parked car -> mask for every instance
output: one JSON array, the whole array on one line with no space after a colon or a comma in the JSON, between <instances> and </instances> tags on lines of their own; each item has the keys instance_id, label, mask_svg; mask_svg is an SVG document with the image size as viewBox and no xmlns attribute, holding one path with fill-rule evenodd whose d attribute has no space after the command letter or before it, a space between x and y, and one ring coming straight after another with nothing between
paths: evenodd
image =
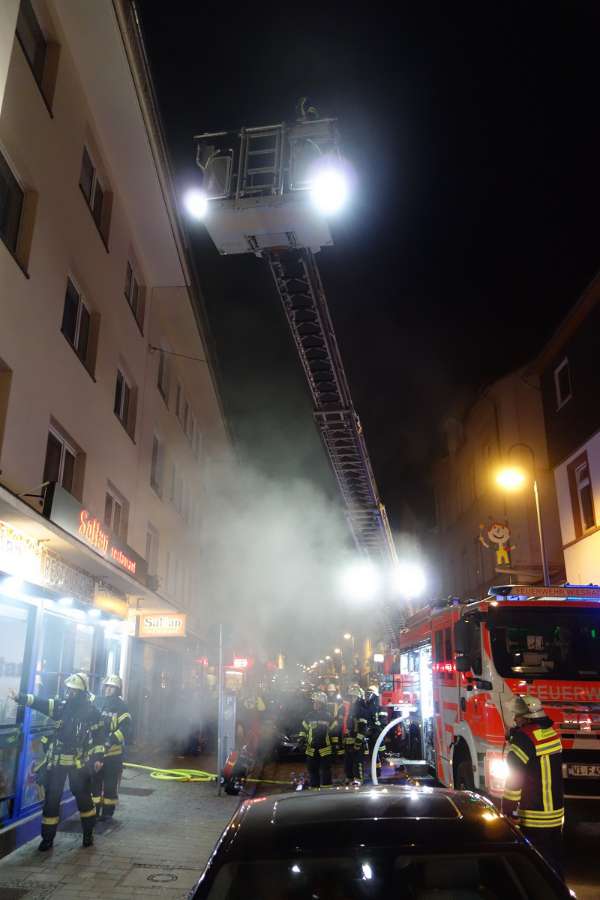
<instances>
[{"instance_id":1,"label":"parked car","mask_svg":"<svg viewBox=\"0 0 600 900\"><path fill-rule=\"evenodd\" d=\"M556 900L574 895L519 832L488 800L474 793L421 787L377 786L256 797L242 804L225 830L189 900L352 900L379 898L405 900Z\"/></svg>"}]
</instances>

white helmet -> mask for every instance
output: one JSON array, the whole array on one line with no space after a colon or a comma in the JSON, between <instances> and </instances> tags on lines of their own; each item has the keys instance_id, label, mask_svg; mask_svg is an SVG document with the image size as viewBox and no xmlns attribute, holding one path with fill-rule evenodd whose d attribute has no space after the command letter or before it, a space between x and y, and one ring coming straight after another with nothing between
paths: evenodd
<instances>
[{"instance_id":1,"label":"white helmet","mask_svg":"<svg viewBox=\"0 0 600 900\"><path fill-rule=\"evenodd\" d=\"M379 686L376 684L372 684L368 686L368 692L372 693L378 696L379 696L380 692Z\"/></svg>"},{"instance_id":2,"label":"white helmet","mask_svg":"<svg viewBox=\"0 0 600 900\"><path fill-rule=\"evenodd\" d=\"M315 691L312 695L311 699L316 703L326 704L328 700L327 694L322 691Z\"/></svg>"},{"instance_id":3,"label":"white helmet","mask_svg":"<svg viewBox=\"0 0 600 900\"><path fill-rule=\"evenodd\" d=\"M513 700L512 705L512 710L515 717L520 717L532 719L545 718L546 714L543 709L541 702L538 697L530 695L516 695Z\"/></svg>"},{"instance_id":4,"label":"white helmet","mask_svg":"<svg viewBox=\"0 0 600 900\"><path fill-rule=\"evenodd\" d=\"M80 673L75 673L68 676L64 683L66 688L79 691L89 692L89 681L88 676L84 673L78 672Z\"/></svg>"},{"instance_id":5,"label":"white helmet","mask_svg":"<svg viewBox=\"0 0 600 900\"><path fill-rule=\"evenodd\" d=\"M348 696L364 699L364 692L362 688L358 684L354 683L349 686L348 691Z\"/></svg>"},{"instance_id":6,"label":"white helmet","mask_svg":"<svg viewBox=\"0 0 600 900\"><path fill-rule=\"evenodd\" d=\"M115 674L110 674L112 675L107 675L103 682L104 687L112 686L117 688L120 694L122 691L122 686L123 688L122 680L119 675Z\"/></svg>"}]
</instances>

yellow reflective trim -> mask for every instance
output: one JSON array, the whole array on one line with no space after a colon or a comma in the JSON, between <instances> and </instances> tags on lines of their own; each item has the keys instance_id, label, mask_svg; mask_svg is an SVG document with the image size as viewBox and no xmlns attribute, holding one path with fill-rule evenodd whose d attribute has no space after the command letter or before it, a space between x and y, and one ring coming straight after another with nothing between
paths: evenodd
<instances>
[{"instance_id":1,"label":"yellow reflective trim","mask_svg":"<svg viewBox=\"0 0 600 900\"><path fill-rule=\"evenodd\" d=\"M100 796L92 796L92 802L96 805L100 804L101 798Z\"/></svg>"},{"instance_id":2,"label":"yellow reflective trim","mask_svg":"<svg viewBox=\"0 0 600 900\"><path fill-rule=\"evenodd\" d=\"M522 789L516 790L505 789L504 792L503 797L509 800L518 801L521 799Z\"/></svg>"},{"instance_id":3,"label":"yellow reflective trim","mask_svg":"<svg viewBox=\"0 0 600 900\"><path fill-rule=\"evenodd\" d=\"M508 754L513 753L525 764L529 763L529 759L527 755L521 748L514 744L510 744L508 751Z\"/></svg>"},{"instance_id":4,"label":"yellow reflective trim","mask_svg":"<svg viewBox=\"0 0 600 900\"><path fill-rule=\"evenodd\" d=\"M118 800L105 797L103 799L103 805L108 806L116 806Z\"/></svg>"},{"instance_id":5,"label":"yellow reflective trim","mask_svg":"<svg viewBox=\"0 0 600 900\"><path fill-rule=\"evenodd\" d=\"M105 750L104 757L113 757L117 755L123 755L123 750L121 745L114 745L109 750Z\"/></svg>"},{"instance_id":6,"label":"yellow reflective trim","mask_svg":"<svg viewBox=\"0 0 600 900\"><path fill-rule=\"evenodd\" d=\"M552 784L550 762L547 755L540 757L540 762L542 786L542 794L544 811L552 811L553 809L551 786Z\"/></svg>"},{"instance_id":7,"label":"yellow reflective trim","mask_svg":"<svg viewBox=\"0 0 600 900\"><path fill-rule=\"evenodd\" d=\"M321 748L319 751L321 757L328 756L326 755L331 755L332 751L331 745L327 747Z\"/></svg>"},{"instance_id":8,"label":"yellow reflective trim","mask_svg":"<svg viewBox=\"0 0 600 900\"><path fill-rule=\"evenodd\" d=\"M558 736L556 731L551 727L547 728L533 730L533 735L537 741L541 741L545 740L549 738L554 738Z\"/></svg>"},{"instance_id":9,"label":"yellow reflective trim","mask_svg":"<svg viewBox=\"0 0 600 900\"><path fill-rule=\"evenodd\" d=\"M123 732L119 729L117 729L117 730L113 732L114 736L122 743L124 743L125 739Z\"/></svg>"},{"instance_id":10,"label":"yellow reflective trim","mask_svg":"<svg viewBox=\"0 0 600 900\"><path fill-rule=\"evenodd\" d=\"M48 702L48 706L49 716L53 716L55 707L55 703L54 699L49 699Z\"/></svg>"},{"instance_id":11,"label":"yellow reflective trim","mask_svg":"<svg viewBox=\"0 0 600 900\"><path fill-rule=\"evenodd\" d=\"M29 694L26 694L26 704L27 706L31 706L33 704L34 700L34 696L35 695L27 693Z\"/></svg>"},{"instance_id":12,"label":"yellow reflective trim","mask_svg":"<svg viewBox=\"0 0 600 900\"><path fill-rule=\"evenodd\" d=\"M127 719L131 719L131 716L129 712L126 712L119 716L116 723L120 725L123 721Z\"/></svg>"},{"instance_id":13,"label":"yellow reflective trim","mask_svg":"<svg viewBox=\"0 0 600 900\"><path fill-rule=\"evenodd\" d=\"M93 809L90 810L85 812L80 812L80 819L93 817L96 815L96 811L94 807Z\"/></svg>"},{"instance_id":14,"label":"yellow reflective trim","mask_svg":"<svg viewBox=\"0 0 600 900\"><path fill-rule=\"evenodd\" d=\"M561 828L564 823L564 820L554 823L547 823L535 821L529 821L521 820L520 824L528 828Z\"/></svg>"},{"instance_id":15,"label":"yellow reflective trim","mask_svg":"<svg viewBox=\"0 0 600 900\"><path fill-rule=\"evenodd\" d=\"M104 745L95 745L90 752L93 754L103 754L104 752Z\"/></svg>"},{"instance_id":16,"label":"yellow reflective trim","mask_svg":"<svg viewBox=\"0 0 600 900\"><path fill-rule=\"evenodd\" d=\"M564 814L564 808L557 808L550 811L536 810L520 809L520 814L532 817L545 818L552 817Z\"/></svg>"},{"instance_id":17,"label":"yellow reflective trim","mask_svg":"<svg viewBox=\"0 0 600 900\"><path fill-rule=\"evenodd\" d=\"M60 820L60 816L57 816L53 817L42 817L41 821L42 825L54 825L58 824Z\"/></svg>"},{"instance_id":18,"label":"yellow reflective trim","mask_svg":"<svg viewBox=\"0 0 600 900\"><path fill-rule=\"evenodd\" d=\"M536 755L539 757L546 755L557 753L562 751L562 745L560 740L545 744L536 746Z\"/></svg>"}]
</instances>

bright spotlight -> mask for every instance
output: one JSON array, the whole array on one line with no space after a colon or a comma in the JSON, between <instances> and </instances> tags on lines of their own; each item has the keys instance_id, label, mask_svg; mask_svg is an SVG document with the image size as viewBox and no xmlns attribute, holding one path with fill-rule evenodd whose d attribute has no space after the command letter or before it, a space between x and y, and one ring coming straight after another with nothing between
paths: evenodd
<instances>
[{"instance_id":1,"label":"bright spotlight","mask_svg":"<svg viewBox=\"0 0 600 900\"><path fill-rule=\"evenodd\" d=\"M369 601L373 600L379 589L381 581L381 577L379 572L375 565L366 559L355 563L349 566L342 576L342 589L345 595L350 599L356 601Z\"/></svg>"},{"instance_id":2,"label":"bright spotlight","mask_svg":"<svg viewBox=\"0 0 600 900\"><path fill-rule=\"evenodd\" d=\"M507 491L515 491L520 489L524 484L526 480L525 473L520 469L516 467L506 467L497 472L495 480L498 486Z\"/></svg>"},{"instance_id":3,"label":"bright spotlight","mask_svg":"<svg viewBox=\"0 0 600 900\"><path fill-rule=\"evenodd\" d=\"M25 585L23 581L19 578L14 576L10 576L3 579L0 583L0 592L14 599L16 599L20 597L24 589Z\"/></svg>"},{"instance_id":4,"label":"bright spotlight","mask_svg":"<svg viewBox=\"0 0 600 900\"><path fill-rule=\"evenodd\" d=\"M320 212L326 215L338 213L347 203L349 192L348 182L343 172L332 164L328 164L319 168L312 179L311 194L312 202Z\"/></svg>"},{"instance_id":5,"label":"bright spotlight","mask_svg":"<svg viewBox=\"0 0 600 900\"><path fill-rule=\"evenodd\" d=\"M195 219L201 220L205 217L208 210L208 198L204 192L198 189L189 189L184 196L184 204L187 211L190 216Z\"/></svg>"},{"instance_id":6,"label":"bright spotlight","mask_svg":"<svg viewBox=\"0 0 600 900\"><path fill-rule=\"evenodd\" d=\"M416 597L421 595L425 589L426 585L426 581L424 571L419 565L412 563L399 563L396 567L393 573L393 585L396 592L401 596L411 598Z\"/></svg>"}]
</instances>

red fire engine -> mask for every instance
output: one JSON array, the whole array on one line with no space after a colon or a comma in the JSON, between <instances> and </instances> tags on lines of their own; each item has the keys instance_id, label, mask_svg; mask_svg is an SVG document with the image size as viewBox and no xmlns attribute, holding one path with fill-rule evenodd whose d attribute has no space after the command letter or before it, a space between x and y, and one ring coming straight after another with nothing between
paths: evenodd
<instances>
[{"instance_id":1,"label":"red fire engine","mask_svg":"<svg viewBox=\"0 0 600 900\"><path fill-rule=\"evenodd\" d=\"M568 798L600 798L600 588L592 586L539 587L512 585L491 588L487 599L463 603L457 600L424 608L409 619L399 641L401 674L418 673L417 702L422 754L443 785L484 791L496 797L502 794L506 769L504 758L506 735L513 723L511 703L514 694L537 694L562 737L565 792Z\"/></svg>"}]
</instances>

